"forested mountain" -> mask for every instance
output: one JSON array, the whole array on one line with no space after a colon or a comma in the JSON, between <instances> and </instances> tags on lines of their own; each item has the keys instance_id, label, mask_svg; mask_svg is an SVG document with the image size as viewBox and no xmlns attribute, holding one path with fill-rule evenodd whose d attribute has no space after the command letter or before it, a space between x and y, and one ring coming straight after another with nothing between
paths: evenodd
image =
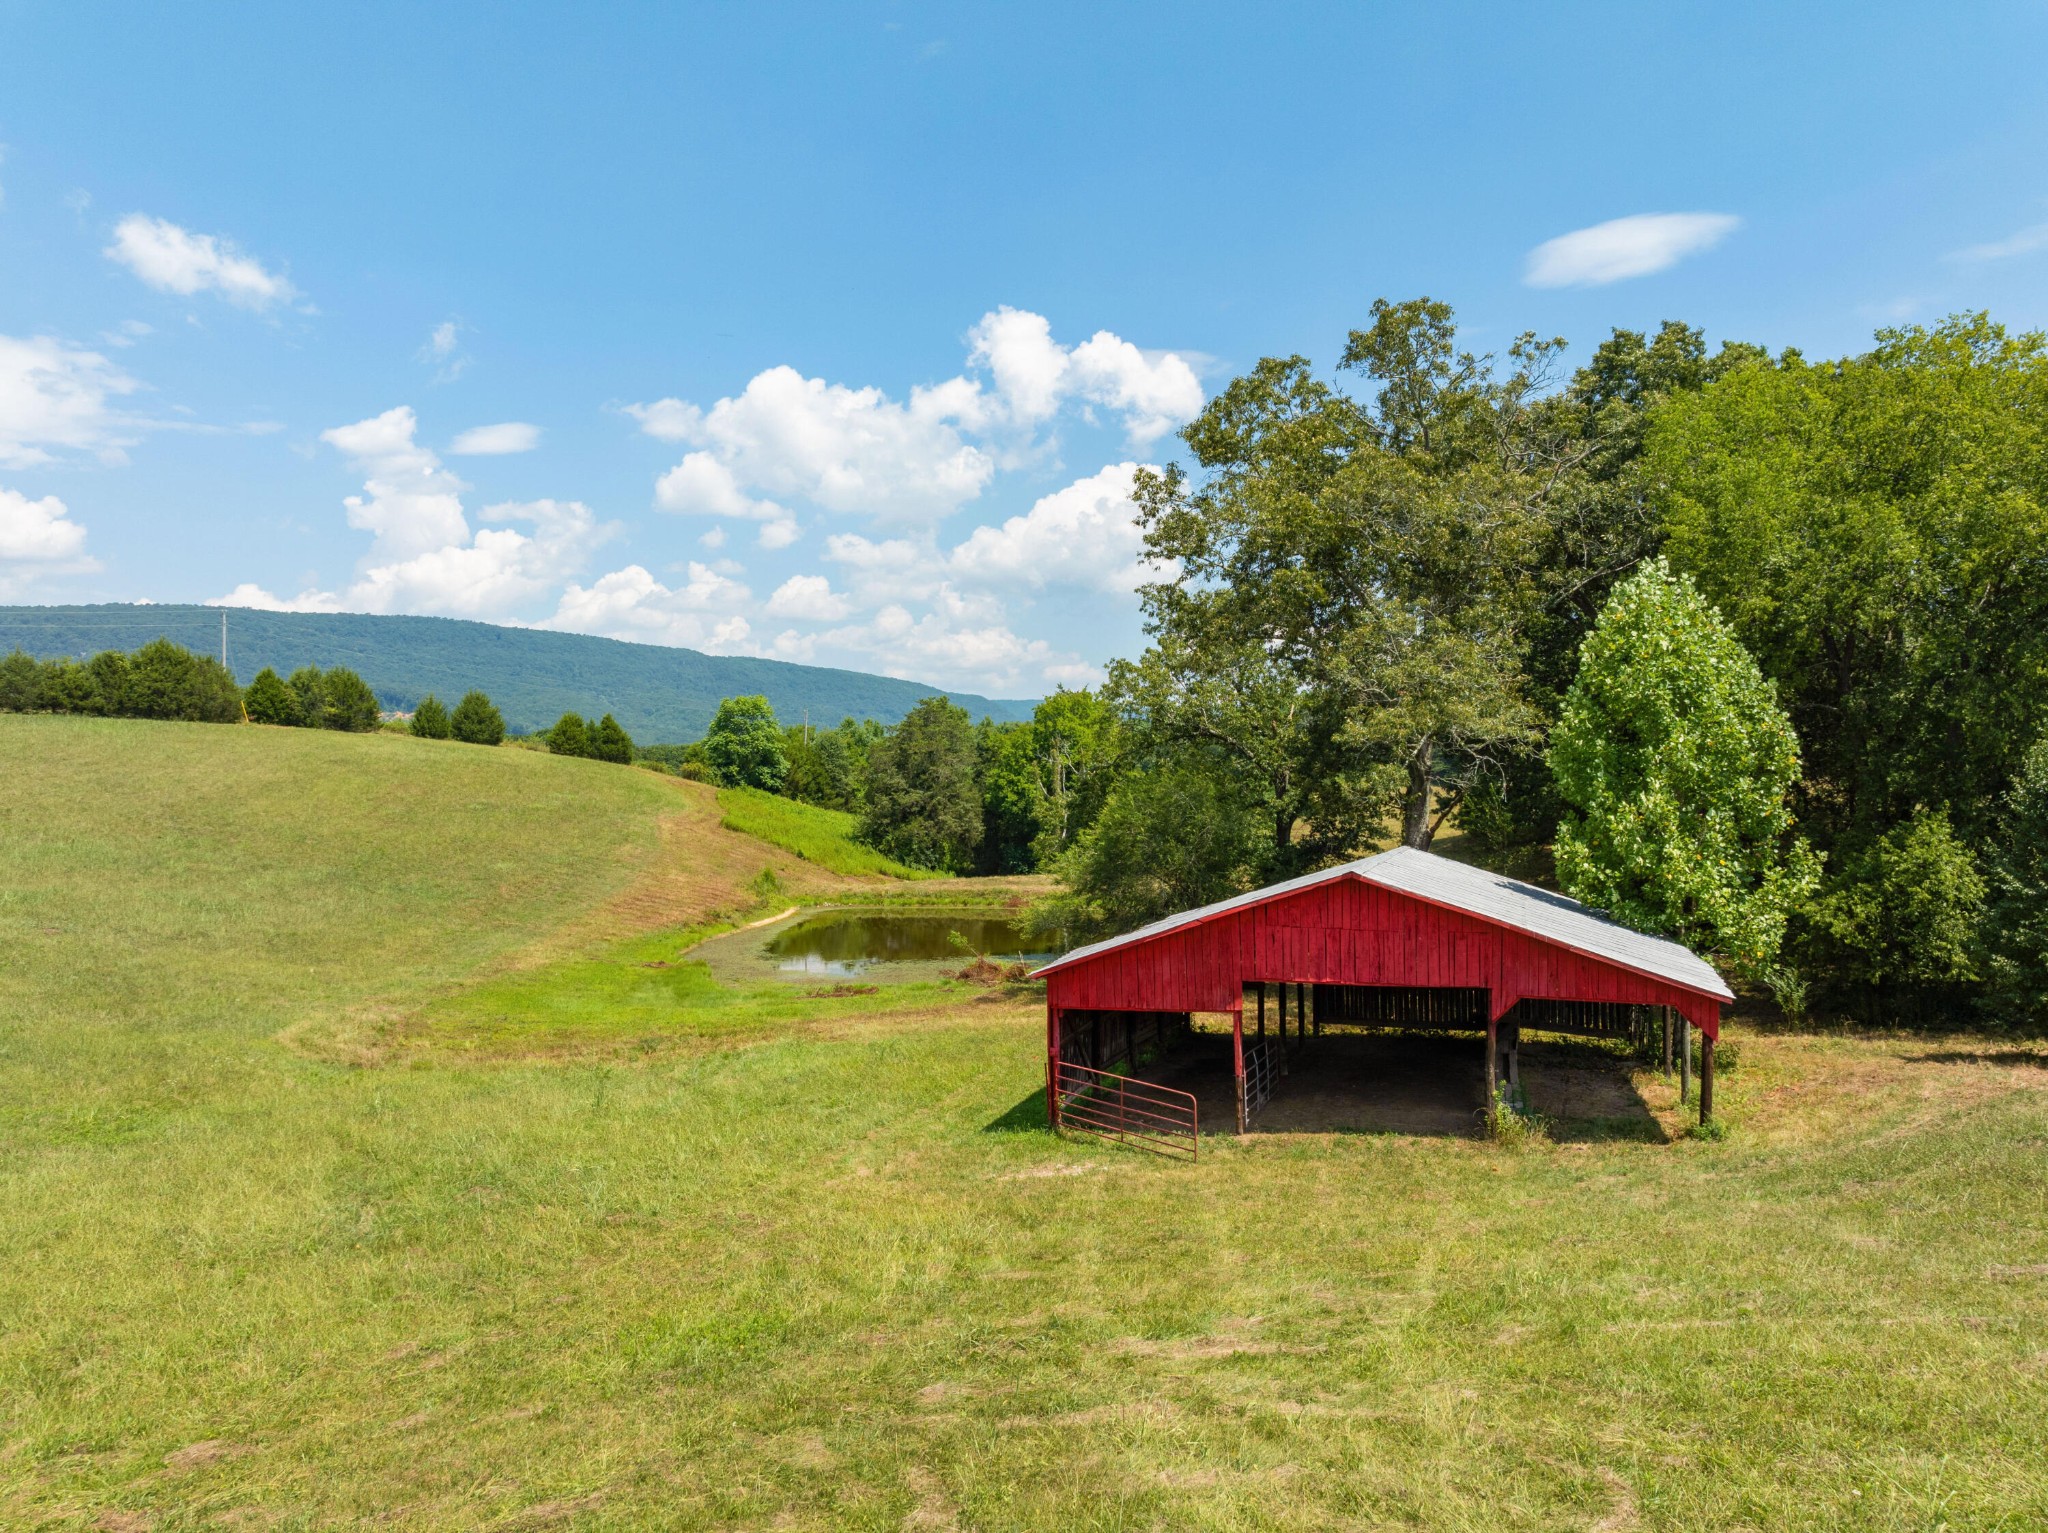
<instances>
[{"instance_id":1,"label":"forested mountain","mask_svg":"<svg viewBox=\"0 0 2048 1533\"><path fill-rule=\"evenodd\" d=\"M686 741L703 735L722 697L765 694L783 722L835 723L844 716L895 723L924 697L942 694L937 687L851 671L437 617L283 613L228 608L228 662L244 684L266 665L286 675L302 666L345 666L363 676L386 708L408 710L426 692L450 702L475 687L488 693L517 733L545 729L565 712L614 715L637 741ZM200 605L0 606L0 654L19 647L40 658L84 657L105 649L131 650L162 636L206 654L219 652L222 610ZM1033 703L945 692L977 718L1029 719Z\"/></svg>"}]
</instances>

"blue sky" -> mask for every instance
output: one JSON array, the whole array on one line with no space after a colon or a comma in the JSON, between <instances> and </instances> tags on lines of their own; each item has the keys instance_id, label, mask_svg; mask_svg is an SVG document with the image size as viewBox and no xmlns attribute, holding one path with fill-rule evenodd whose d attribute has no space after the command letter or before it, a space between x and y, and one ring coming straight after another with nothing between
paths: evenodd
<instances>
[{"instance_id":1,"label":"blue sky","mask_svg":"<svg viewBox=\"0 0 2048 1533\"><path fill-rule=\"evenodd\" d=\"M1983 307L2017 329L2048 325L2048 12L2040 6L721 6L85 6L0 2L0 601L212 600L459 615L848 666L1012 696L1085 681L1143 643L1131 588L1142 575L1124 493L1132 464L1165 462L1185 415L1257 356L1301 351L1328 367L1375 296L1448 299L1475 347L1500 348L1522 329L1566 335L1580 358L1610 330L1679 318L1726 336L1828 356L1862 349L1875 327Z\"/></svg>"}]
</instances>

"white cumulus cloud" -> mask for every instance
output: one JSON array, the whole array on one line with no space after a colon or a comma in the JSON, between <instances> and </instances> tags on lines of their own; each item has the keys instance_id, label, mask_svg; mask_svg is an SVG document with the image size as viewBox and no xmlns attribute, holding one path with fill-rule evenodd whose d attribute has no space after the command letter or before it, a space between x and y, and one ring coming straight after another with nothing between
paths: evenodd
<instances>
[{"instance_id":1,"label":"white cumulus cloud","mask_svg":"<svg viewBox=\"0 0 2048 1533\"><path fill-rule=\"evenodd\" d=\"M298 298L298 290L282 275L272 272L224 238L192 232L168 220L134 212L117 223L113 243L103 252L155 289L187 296L213 290L236 304L259 311Z\"/></svg>"},{"instance_id":2,"label":"white cumulus cloud","mask_svg":"<svg viewBox=\"0 0 2048 1533\"><path fill-rule=\"evenodd\" d=\"M310 590L282 599L248 582L215 604L261 606L282 610L407 612L479 617L502 616L555 590L611 532L583 502L547 499L493 504L479 514L485 525L472 533L461 497L467 486L445 467L434 452L416 442L417 419L410 407L402 407L322 434L322 439L344 453L365 477L364 493L344 498L349 525L374 537L355 580L341 593Z\"/></svg>"},{"instance_id":3,"label":"white cumulus cloud","mask_svg":"<svg viewBox=\"0 0 2048 1533\"><path fill-rule=\"evenodd\" d=\"M0 598L10 599L24 594L42 578L95 572L101 566L85 553L86 528L71 519L65 503L53 495L37 499L0 487Z\"/></svg>"},{"instance_id":4,"label":"white cumulus cloud","mask_svg":"<svg viewBox=\"0 0 2048 1533\"><path fill-rule=\"evenodd\" d=\"M521 422L506 422L470 428L458 434L448 449L454 455L473 456L511 455L531 451L538 446L541 433L539 426Z\"/></svg>"},{"instance_id":5,"label":"white cumulus cloud","mask_svg":"<svg viewBox=\"0 0 2048 1533\"><path fill-rule=\"evenodd\" d=\"M19 338L0 335L0 467L28 467L52 461L51 448L93 452L108 460L119 461L124 447L133 444L132 423L122 418L110 400L135 392L140 385L99 353L80 349L49 337Z\"/></svg>"},{"instance_id":6,"label":"white cumulus cloud","mask_svg":"<svg viewBox=\"0 0 2048 1533\"><path fill-rule=\"evenodd\" d=\"M977 529L947 557L947 567L960 577L998 584L1042 588L1050 584L1070 584L1112 592L1129 592L1161 575L1143 556L1143 540L1131 491L1138 464L1127 462L1107 467L1037 501L1025 514Z\"/></svg>"},{"instance_id":7,"label":"white cumulus cloud","mask_svg":"<svg viewBox=\"0 0 2048 1533\"><path fill-rule=\"evenodd\" d=\"M724 653L749 652L750 625L735 609L749 599L749 589L713 567L692 560L686 567L687 582L679 587L668 587L637 563L600 577L587 587L571 583L560 599L556 612L536 627L586 633L633 641L683 646Z\"/></svg>"},{"instance_id":8,"label":"white cumulus cloud","mask_svg":"<svg viewBox=\"0 0 2048 1533\"><path fill-rule=\"evenodd\" d=\"M694 449L657 481L656 502L665 509L762 521L784 529L761 537L767 547L794 536L790 504L902 525L932 525L982 495L1002 467L1028 457L1063 410L1106 414L1121 424L1132 444L1147 444L1189 420L1202 407L1203 393L1193 363L1173 352L1148 352L1106 330L1070 348L1059 344L1044 316L1005 307L985 314L969 334L968 373L912 389L906 399L805 375L785 365L757 373L741 393L704 407L675 397L626 407L648 435Z\"/></svg>"},{"instance_id":9,"label":"white cumulus cloud","mask_svg":"<svg viewBox=\"0 0 2048 1533\"><path fill-rule=\"evenodd\" d=\"M1738 228L1741 221L1736 215L1698 212L1630 215L1550 239L1529 252L1524 279L1528 286L1543 288L1602 285L1665 270L1687 256L1707 250Z\"/></svg>"},{"instance_id":10,"label":"white cumulus cloud","mask_svg":"<svg viewBox=\"0 0 2048 1533\"><path fill-rule=\"evenodd\" d=\"M816 575L797 575L789 578L771 594L764 609L768 615L801 620L834 622L844 619L853 611L852 605L844 595L834 592L827 577Z\"/></svg>"}]
</instances>

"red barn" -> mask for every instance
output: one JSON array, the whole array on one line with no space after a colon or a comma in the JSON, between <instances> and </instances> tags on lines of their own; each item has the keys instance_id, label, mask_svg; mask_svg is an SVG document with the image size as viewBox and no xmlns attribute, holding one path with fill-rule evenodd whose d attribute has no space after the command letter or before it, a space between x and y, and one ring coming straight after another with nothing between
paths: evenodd
<instances>
[{"instance_id":1,"label":"red barn","mask_svg":"<svg viewBox=\"0 0 2048 1533\"><path fill-rule=\"evenodd\" d=\"M1677 942L1634 931L1567 897L1426 852L1400 848L1179 914L1118 937L1074 950L1036 972L1047 980L1048 1104L1056 1125L1064 1109L1110 1080L1135 1092L1127 1070L1148 1043L1163 1042L1195 1012L1231 1014L1240 1131L1270 1085L1265 1019L1268 996L1277 990L1279 1037L1285 1040L1290 993L1297 1037L1308 1023L1479 1030L1487 1035L1488 1100L1502 1068L1513 1078L1521 1029L1616 1036L1643 1024L1644 1008L1670 1008L1713 1040L1730 990L1708 963ZM1702 1054L1701 1116L1711 1116L1711 1046ZM1256 999L1258 1029L1248 1046L1244 1024L1248 992Z\"/></svg>"}]
</instances>

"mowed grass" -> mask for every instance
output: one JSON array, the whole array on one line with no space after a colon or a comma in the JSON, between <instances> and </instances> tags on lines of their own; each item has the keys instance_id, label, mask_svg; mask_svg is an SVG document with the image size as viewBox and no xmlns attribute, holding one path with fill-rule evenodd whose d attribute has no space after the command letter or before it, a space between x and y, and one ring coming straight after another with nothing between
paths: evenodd
<instances>
[{"instance_id":1,"label":"mowed grass","mask_svg":"<svg viewBox=\"0 0 2048 1533\"><path fill-rule=\"evenodd\" d=\"M670 934L604 942L534 968L520 956L662 868L661 816L713 811L653 776L523 753L201 726L0 717L0 1525L34 1527L1085 1528L2033 1528L2048 1514L2048 1055L1978 1042L1751 1035L1721 1091L1728 1141L1497 1146L1396 1136L1213 1137L1195 1168L1055 1139L1041 1129L1037 1007L957 986L853 999L711 984ZM390 1045L356 1055L319 1044L367 1028Z\"/></svg>"},{"instance_id":2,"label":"mowed grass","mask_svg":"<svg viewBox=\"0 0 2048 1533\"><path fill-rule=\"evenodd\" d=\"M940 876L927 871L911 868L854 839L858 819L852 814L803 803L751 788L720 788L717 796L723 826L781 847L832 872L847 875L877 875L913 879Z\"/></svg>"}]
</instances>

